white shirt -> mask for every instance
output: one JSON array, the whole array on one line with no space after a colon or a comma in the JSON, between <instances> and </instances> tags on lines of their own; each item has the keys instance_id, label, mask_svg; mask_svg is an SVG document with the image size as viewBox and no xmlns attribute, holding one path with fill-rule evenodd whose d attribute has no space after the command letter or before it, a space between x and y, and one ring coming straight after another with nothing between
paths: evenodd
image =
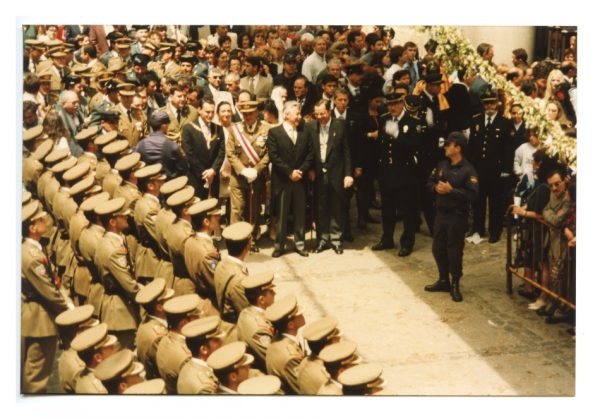
<instances>
[{"instance_id":1,"label":"white shirt","mask_svg":"<svg viewBox=\"0 0 600 419\"><path fill-rule=\"evenodd\" d=\"M329 130L331 122L331 117L325 125L319 123L319 134L320 154L321 162L325 162Z\"/></svg>"},{"instance_id":2,"label":"white shirt","mask_svg":"<svg viewBox=\"0 0 600 419\"><path fill-rule=\"evenodd\" d=\"M284 121L282 125L288 135L291 139L293 144L295 145L297 140L297 132L295 128L291 126L288 122Z\"/></svg>"},{"instance_id":3,"label":"white shirt","mask_svg":"<svg viewBox=\"0 0 600 419\"><path fill-rule=\"evenodd\" d=\"M497 116L497 112L490 116L486 114L485 115L484 126L486 126L487 128L488 123L491 124L493 124L494 121L496 116Z\"/></svg>"},{"instance_id":4,"label":"white shirt","mask_svg":"<svg viewBox=\"0 0 600 419\"><path fill-rule=\"evenodd\" d=\"M31 244L35 246L39 251L43 251L43 249L40 243L37 241L28 237L24 240Z\"/></svg>"},{"instance_id":5,"label":"white shirt","mask_svg":"<svg viewBox=\"0 0 600 419\"><path fill-rule=\"evenodd\" d=\"M334 114L336 118L346 120L347 116L347 109L345 110L343 114L340 114L336 107L335 109L334 107Z\"/></svg>"},{"instance_id":6,"label":"white shirt","mask_svg":"<svg viewBox=\"0 0 600 419\"><path fill-rule=\"evenodd\" d=\"M302 74L308 78L312 83L315 83L317 78L318 74L327 67L326 61L324 55L320 56L315 50L313 53L307 57L304 61L302 65Z\"/></svg>"},{"instance_id":7,"label":"white shirt","mask_svg":"<svg viewBox=\"0 0 600 419\"><path fill-rule=\"evenodd\" d=\"M519 177L520 177L525 173L533 171L533 155L538 148L535 147L528 142L523 144L522 144L516 149L515 154L513 168L514 173Z\"/></svg>"}]
</instances>

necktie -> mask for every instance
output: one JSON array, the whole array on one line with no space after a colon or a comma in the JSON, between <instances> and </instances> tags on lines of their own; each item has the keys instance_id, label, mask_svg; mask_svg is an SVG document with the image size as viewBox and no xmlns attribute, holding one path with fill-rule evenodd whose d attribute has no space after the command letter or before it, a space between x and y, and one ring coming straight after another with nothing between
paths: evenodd
<instances>
[{"instance_id":1,"label":"necktie","mask_svg":"<svg viewBox=\"0 0 600 419\"><path fill-rule=\"evenodd\" d=\"M177 121L180 122L181 118L181 111L179 110L177 110Z\"/></svg>"},{"instance_id":2,"label":"necktie","mask_svg":"<svg viewBox=\"0 0 600 419\"><path fill-rule=\"evenodd\" d=\"M128 118L130 122L132 121L131 110L127 110L127 112Z\"/></svg>"},{"instance_id":3,"label":"necktie","mask_svg":"<svg viewBox=\"0 0 600 419\"><path fill-rule=\"evenodd\" d=\"M491 123L491 118L488 114L488 116L486 116L486 128L490 128L489 127Z\"/></svg>"},{"instance_id":4,"label":"necktie","mask_svg":"<svg viewBox=\"0 0 600 419\"><path fill-rule=\"evenodd\" d=\"M254 77L250 77L249 89L252 94L254 94L255 88L255 79Z\"/></svg>"}]
</instances>

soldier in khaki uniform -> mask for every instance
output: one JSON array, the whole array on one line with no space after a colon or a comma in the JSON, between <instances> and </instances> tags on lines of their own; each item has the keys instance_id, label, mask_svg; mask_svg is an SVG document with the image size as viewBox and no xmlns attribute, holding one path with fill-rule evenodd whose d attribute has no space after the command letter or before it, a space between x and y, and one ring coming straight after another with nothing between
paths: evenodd
<instances>
[{"instance_id":1,"label":"soldier in khaki uniform","mask_svg":"<svg viewBox=\"0 0 600 419\"><path fill-rule=\"evenodd\" d=\"M69 154L68 150L62 148L59 154L66 157L58 159L58 162L52 165L49 170L52 174L43 192L43 201L47 210L54 216L53 202L56 194L60 189L61 185L60 175L72 167L76 164L77 159ZM54 153L53 150L45 159L51 159Z\"/></svg>"},{"instance_id":2,"label":"soldier in khaki uniform","mask_svg":"<svg viewBox=\"0 0 600 419\"><path fill-rule=\"evenodd\" d=\"M113 141L103 148L102 151L111 168L104 176L102 179L102 189L107 192L111 198L114 197L114 192L123 181L123 180L118 171L115 167L118 160L127 154L128 146L128 142L125 140L118 140Z\"/></svg>"},{"instance_id":3,"label":"soldier in khaki uniform","mask_svg":"<svg viewBox=\"0 0 600 419\"><path fill-rule=\"evenodd\" d=\"M52 149L43 160L45 169L38 179L37 186L37 197L47 209L51 209L47 205L45 198L47 189L51 188L55 189L54 194L60 188L60 184L59 184L50 168L56 164L69 157L69 151L66 149Z\"/></svg>"},{"instance_id":4,"label":"soldier in khaki uniform","mask_svg":"<svg viewBox=\"0 0 600 419\"><path fill-rule=\"evenodd\" d=\"M167 287L172 288L174 284L174 279L173 266L170 259L168 251L168 247L165 236L166 232L175 221L177 217L169 207L165 206L159 210L155 218L155 239L157 243L157 255L159 259L159 264L156 275L165 279L167 283ZM164 183L159 190L164 203L171 195L184 188L189 180L186 176L181 176Z\"/></svg>"},{"instance_id":5,"label":"soldier in khaki uniform","mask_svg":"<svg viewBox=\"0 0 600 419\"><path fill-rule=\"evenodd\" d=\"M266 351L274 336L274 330L272 324L266 319L265 310L273 304L276 296L273 283L274 275L271 271L253 275L243 279L241 283L245 290L245 295L250 305L241 311L237 324L237 330L239 339L248 344L250 350L255 356L255 363L259 369L266 370Z\"/></svg>"},{"instance_id":6,"label":"soldier in khaki uniform","mask_svg":"<svg viewBox=\"0 0 600 419\"><path fill-rule=\"evenodd\" d=\"M88 329L99 324L98 320L92 319L93 310L93 306L89 305L83 305L71 310L67 310L56 317L55 321L60 331L62 345L64 350L58 360L58 368L60 387L67 393L75 393L75 382L78 376L85 370L86 366L84 362L79 358L76 351L70 347L71 342L75 336Z\"/></svg>"},{"instance_id":7,"label":"soldier in khaki uniform","mask_svg":"<svg viewBox=\"0 0 600 419\"><path fill-rule=\"evenodd\" d=\"M342 384L342 389L343 395L369 395L374 394L380 391L384 388L385 382L381 376L383 371L382 366L377 364L360 364L347 369L340 374L338 378L339 383Z\"/></svg>"},{"instance_id":8,"label":"soldier in khaki uniform","mask_svg":"<svg viewBox=\"0 0 600 419\"><path fill-rule=\"evenodd\" d=\"M85 295L85 301L94 306L94 318L100 318L101 305L104 294L104 288L101 282L99 274L94 262L95 254L99 243L104 235L105 230L99 218L94 209L101 203L109 200L109 196L107 192L102 192L84 200L80 206L80 210L89 222L88 226L81 231L78 242L78 249L83 263L87 268L91 276L91 282ZM85 292L85 285L75 280L75 293L77 294Z\"/></svg>"},{"instance_id":9,"label":"soldier in khaki uniform","mask_svg":"<svg viewBox=\"0 0 600 419\"><path fill-rule=\"evenodd\" d=\"M156 278L151 282L142 288L138 293L135 300L145 311L145 316L136 333L136 351L138 360L143 364L149 378L159 377L156 363L156 355L159 342L163 337L167 335L168 329L166 318L166 314L163 307L164 303L174 295L173 289L166 288L165 280L161 278Z\"/></svg>"},{"instance_id":10,"label":"soldier in khaki uniform","mask_svg":"<svg viewBox=\"0 0 600 419\"><path fill-rule=\"evenodd\" d=\"M321 386L328 381L329 375L326 370L323 362L318 356L321 351L328 345L338 342L342 334L337 327L337 320L332 316L327 316L307 325L303 330L302 335L311 351L311 354L303 359L298 368L298 381L301 394L310 395L315 395Z\"/></svg>"},{"instance_id":11,"label":"soldier in khaki uniform","mask_svg":"<svg viewBox=\"0 0 600 419\"><path fill-rule=\"evenodd\" d=\"M200 297L195 294L189 294L171 298L163 306L166 313L167 321L169 329L168 334L161 339L158 345L156 356L156 361L159 374L165 380L168 394L176 394L178 377L181 369L185 363L192 357L192 353L188 348L185 341L185 336L181 333L184 326L190 322L199 318L199 306L201 302Z\"/></svg>"},{"instance_id":12,"label":"soldier in khaki uniform","mask_svg":"<svg viewBox=\"0 0 600 419\"><path fill-rule=\"evenodd\" d=\"M120 115L118 126L118 133L129 141L129 146L133 148L138 142L148 134L148 128L146 118L142 112L139 118L133 111L131 107L135 93L135 85L131 83L121 83L118 85L119 97L119 104L117 105L117 109Z\"/></svg>"},{"instance_id":13,"label":"soldier in khaki uniform","mask_svg":"<svg viewBox=\"0 0 600 419\"><path fill-rule=\"evenodd\" d=\"M137 232L138 240L138 245L135 257L136 276L136 280L144 284L148 283L154 276L160 276L157 272L159 264L155 227L155 219L161 207L160 202L158 197L160 188L164 183L166 177L162 171L162 165L159 163L136 170L134 176L137 180L137 185L141 193L143 193L142 197L136 201L133 214L133 218Z\"/></svg>"},{"instance_id":14,"label":"soldier in khaki uniform","mask_svg":"<svg viewBox=\"0 0 600 419\"><path fill-rule=\"evenodd\" d=\"M174 85L171 89L166 106L158 109L158 111L163 111L168 114L170 121L166 136L181 146L181 132L185 124L196 121L198 117L198 113L196 109L190 105L188 105L185 93L179 85Z\"/></svg>"},{"instance_id":15,"label":"soldier in khaki uniform","mask_svg":"<svg viewBox=\"0 0 600 419\"><path fill-rule=\"evenodd\" d=\"M173 59L176 44L172 43L162 42L158 50L160 54L160 61L154 61L148 65L148 70L154 71L160 79L164 77L174 79L178 79L181 73L181 68Z\"/></svg>"},{"instance_id":16,"label":"soldier in khaki uniform","mask_svg":"<svg viewBox=\"0 0 600 419\"><path fill-rule=\"evenodd\" d=\"M101 158L98 161L96 167L96 178L97 182L101 185L105 176L111 171L112 167L111 163L108 162L107 156L104 152L104 148L117 139L118 134L117 131L110 131L99 135L95 138L94 143L95 148L100 151ZM116 162L116 158L112 163ZM80 158L86 154L84 153Z\"/></svg>"},{"instance_id":17,"label":"soldier in khaki uniform","mask_svg":"<svg viewBox=\"0 0 600 419\"><path fill-rule=\"evenodd\" d=\"M43 133L43 125L38 125L23 132L23 156L22 179L23 183L27 189L35 191L35 185L43 171L44 167L40 160L46 156L50 151L52 144L47 135ZM45 141L50 141L50 145L45 145L39 154L36 152ZM41 152L44 151L46 155L41 155Z\"/></svg>"},{"instance_id":18,"label":"soldier in khaki uniform","mask_svg":"<svg viewBox=\"0 0 600 419\"><path fill-rule=\"evenodd\" d=\"M226 335L219 327L220 320L218 316L209 316L191 322L182 328L182 333L186 338L186 342L187 346L193 355L183 366L180 371L177 383L177 394L214 394L218 387L218 380L213 371L208 365L206 361L210 355L222 346L222 338Z\"/></svg>"},{"instance_id":19,"label":"soldier in khaki uniform","mask_svg":"<svg viewBox=\"0 0 600 419\"><path fill-rule=\"evenodd\" d=\"M362 360L356 353L357 344L349 341L343 341L326 346L319 354L319 358L323 363L328 375L328 380L320 387L316 393L318 395L343 395L342 386L337 380L339 375L345 370L359 364Z\"/></svg>"},{"instance_id":20,"label":"soldier in khaki uniform","mask_svg":"<svg viewBox=\"0 0 600 419\"><path fill-rule=\"evenodd\" d=\"M299 342L297 336L298 329L305 324L302 307L298 305L294 296L290 295L272 304L266 311L266 318L273 324L276 334L273 340L268 346L266 354L266 364L268 374L277 376L282 380L285 393L300 394L298 378L298 368L305 355Z\"/></svg>"},{"instance_id":21,"label":"soldier in khaki uniform","mask_svg":"<svg viewBox=\"0 0 600 419\"><path fill-rule=\"evenodd\" d=\"M124 349L103 360L95 369L94 374L102 383L107 390L109 394L113 395L122 394L129 387L140 383L144 381L142 377L144 370L143 365L139 362L135 361L134 353L128 349Z\"/></svg>"},{"instance_id":22,"label":"soldier in khaki uniform","mask_svg":"<svg viewBox=\"0 0 600 419\"><path fill-rule=\"evenodd\" d=\"M80 147L84 150L82 154L78 157L78 164L86 162L90 165L91 169L95 171L97 167L98 163L98 158L96 154L97 150L97 146L94 140L98 137L99 131L99 127L96 125L94 125L89 127L82 130L76 134L75 139L78 143Z\"/></svg>"},{"instance_id":23,"label":"soldier in khaki uniform","mask_svg":"<svg viewBox=\"0 0 600 419\"><path fill-rule=\"evenodd\" d=\"M259 216L264 199L259 199L264 196L266 182L268 178L268 172L269 156L267 151L266 142L268 131L271 127L268 123L258 120L258 103L253 101L238 103L238 108L242 114L244 119L242 123L232 124L229 135L225 144L226 156L232 168L230 183L231 217L232 223L244 220L253 225L253 238L255 242L260 236ZM258 249L253 243L252 251L257 253ZM252 202L248 201L252 196Z\"/></svg>"},{"instance_id":24,"label":"soldier in khaki uniform","mask_svg":"<svg viewBox=\"0 0 600 419\"><path fill-rule=\"evenodd\" d=\"M131 260L131 255L127 247L127 243L122 233L128 226L128 217L130 210L125 204L125 198L116 198L97 205L94 210L99 216L106 231L98 246L94 256L94 262L105 291L101 307L101 320L107 324L112 334L116 335L122 348L133 348L135 333L138 323L138 311L134 302L135 296L139 290L139 285L135 280Z\"/></svg>"},{"instance_id":25,"label":"soldier in khaki uniform","mask_svg":"<svg viewBox=\"0 0 600 419\"><path fill-rule=\"evenodd\" d=\"M167 246L169 257L173 265L174 277L175 277L173 288L176 295L182 295L190 291L189 282L191 281L185 265L183 250L185 241L194 235L194 233L191 223L191 216L188 212L188 208L200 200L194 194L194 188L189 185L169 196L166 202L176 216L176 220L164 232L164 236Z\"/></svg>"},{"instance_id":26,"label":"soldier in khaki uniform","mask_svg":"<svg viewBox=\"0 0 600 419\"><path fill-rule=\"evenodd\" d=\"M241 283L244 278L248 276L248 270L244 262L250 251L252 227L248 222L237 222L225 228L222 234L226 244L228 255L219 262L215 274L215 289L218 307L222 319L236 325L239 314L242 310L250 305L245 295L245 291Z\"/></svg>"},{"instance_id":27,"label":"soldier in khaki uniform","mask_svg":"<svg viewBox=\"0 0 600 419\"><path fill-rule=\"evenodd\" d=\"M36 199L23 206L22 215L21 278L21 362L22 367L21 384L21 392L26 393L44 393L52 370L57 344L57 328L54 322L55 317L73 305L62 296L53 280L54 276L50 269L48 259L45 255L39 241L47 229L46 219L47 215L42 209L41 204Z\"/></svg>"},{"instance_id":28,"label":"soldier in khaki uniform","mask_svg":"<svg viewBox=\"0 0 600 419\"><path fill-rule=\"evenodd\" d=\"M249 378L250 366L254 360L254 357L246 352L247 345L243 342L234 342L223 346L210 355L207 360L208 365L214 372L220 383L216 394L237 394L238 386L247 379Z\"/></svg>"},{"instance_id":29,"label":"soldier in khaki uniform","mask_svg":"<svg viewBox=\"0 0 600 419\"><path fill-rule=\"evenodd\" d=\"M108 327L105 322L84 331L75 337L71 343L71 348L76 351L78 356L85 364L85 370L75 378L75 394L107 394L108 392L101 382L94 375L95 368L103 361L115 353L117 342L117 338L113 335L108 335Z\"/></svg>"},{"instance_id":30,"label":"soldier in khaki uniform","mask_svg":"<svg viewBox=\"0 0 600 419\"><path fill-rule=\"evenodd\" d=\"M45 158L51 151L54 146L54 141L47 139L40 144L32 154L23 161L23 182L25 187L37 196L39 188L43 189L45 186L43 183L43 174L48 172L48 166L45 162ZM49 178L46 174L46 183Z\"/></svg>"},{"instance_id":31,"label":"soldier in khaki uniform","mask_svg":"<svg viewBox=\"0 0 600 419\"><path fill-rule=\"evenodd\" d=\"M197 293L204 298L208 298L216 308L216 300L214 280L214 275L217 265L221 258L219 251L214 245L212 235L220 225L221 209L218 205L218 199L210 198L193 205L188 209L195 234L185 241L183 255L189 278L187 282L180 280L179 287L186 293Z\"/></svg>"},{"instance_id":32,"label":"soldier in khaki uniform","mask_svg":"<svg viewBox=\"0 0 600 419\"><path fill-rule=\"evenodd\" d=\"M82 211L78 210L75 214L69 216L70 221L69 226L69 241L71 252L71 256L65 272L65 277L69 277L73 279L73 285L71 289L71 295L76 305L83 305L87 297L92 278L91 273L83 259L79 247L79 241L82 231L89 226L89 221ZM71 187L69 192L78 209L81 205L84 200L101 192L100 186L94 184L94 175L92 171L88 176Z\"/></svg>"},{"instance_id":33,"label":"soldier in khaki uniform","mask_svg":"<svg viewBox=\"0 0 600 419\"><path fill-rule=\"evenodd\" d=\"M51 59L39 64L36 70L38 75L47 70L51 73L50 84L50 92L56 102L60 93L64 87L62 80L65 75L69 73L69 69L65 65L65 60L66 54L62 46L58 46L48 50L45 55Z\"/></svg>"}]
</instances>

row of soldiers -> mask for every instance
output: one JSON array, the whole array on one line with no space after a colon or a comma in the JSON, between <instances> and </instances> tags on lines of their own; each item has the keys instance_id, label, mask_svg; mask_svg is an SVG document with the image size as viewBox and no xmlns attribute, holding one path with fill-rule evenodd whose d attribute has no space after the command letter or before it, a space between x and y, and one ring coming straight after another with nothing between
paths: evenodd
<instances>
[{"instance_id":1,"label":"row of soldiers","mask_svg":"<svg viewBox=\"0 0 600 419\"><path fill-rule=\"evenodd\" d=\"M273 271L250 275L244 261L252 247L252 224L237 221L222 231L228 253L222 256L211 237L223 213L216 198L200 200L184 175L167 181L161 164L144 165L139 154L131 151L126 140L118 140L114 132L100 135L83 132L77 138L87 147L89 141L100 147L101 159L94 159L89 151L76 159L67 149L55 148L40 126L24 131L24 185L22 213L21 283L22 393L46 392L59 340L63 351L58 361L60 384L65 392L83 394L216 394L369 394L381 391L383 384L381 365L361 363L354 343L342 339L336 318L328 316L305 326L303 310L293 295L275 299Z\"/></svg>"}]
</instances>

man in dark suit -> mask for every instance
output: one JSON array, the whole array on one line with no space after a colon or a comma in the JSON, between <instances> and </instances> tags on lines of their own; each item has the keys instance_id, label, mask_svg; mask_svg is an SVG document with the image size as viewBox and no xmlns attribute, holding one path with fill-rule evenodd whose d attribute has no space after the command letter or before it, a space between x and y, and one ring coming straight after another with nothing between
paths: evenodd
<instances>
[{"instance_id":1,"label":"man in dark suit","mask_svg":"<svg viewBox=\"0 0 600 419\"><path fill-rule=\"evenodd\" d=\"M291 205L293 210L295 251L305 258L308 254L304 247L305 225L305 189L304 174L312 167L313 153L308 132L301 124L302 118L299 105L293 102L286 104L283 111L284 122L280 125L269 130L267 142L267 147L272 165L272 193L277 207L278 217L276 231L275 249L272 256L279 257L284 253L284 247L287 234L287 221Z\"/></svg>"},{"instance_id":2,"label":"man in dark suit","mask_svg":"<svg viewBox=\"0 0 600 419\"><path fill-rule=\"evenodd\" d=\"M486 207L489 201L489 243L498 242L501 237L504 207L502 196L503 185L510 176L513 161L507 161L511 144L510 135L510 121L503 117L498 111L498 97L492 90L488 90L480 97L484 105L485 112L474 117L471 126L468 153L469 159L479 176L479 194L474 205L474 223L472 232L483 236L485 229L485 221Z\"/></svg>"},{"instance_id":3,"label":"man in dark suit","mask_svg":"<svg viewBox=\"0 0 600 419\"><path fill-rule=\"evenodd\" d=\"M404 231L400 240L400 249L398 255L402 257L408 256L413 249L417 227L417 214L416 205L418 180L415 158L419 137L417 130L417 122L404 108L404 101L400 93L390 93L385 98L390 113L380 118L379 140L381 144L379 164L379 182L381 190L382 206L382 219L383 233L380 241L371 248L375 251L394 248L393 238L396 221L396 210L400 206L404 225Z\"/></svg>"},{"instance_id":4,"label":"man in dark suit","mask_svg":"<svg viewBox=\"0 0 600 419\"><path fill-rule=\"evenodd\" d=\"M297 62L295 56L291 54L286 54L283 59L283 71L279 74L273 78L273 85L276 86L280 85L285 87L287 91L287 97L290 98L294 97L294 83L297 78L300 74L297 69Z\"/></svg>"},{"instance_id":5,"label":"man in dark suit","mask_svg":"<svg viewBox=\"0 0 600 419\"><path fill-rule=\"evenodd\" d=\"M429 176L439 161L443 159L444 155L442 147L444 142L446 121L445 116L440 109L440 105L438 97L441 88L442 78L441 74L437 72L427 73L424 78L426 85L419 97L421 103L423 123L426 128L422 134L419 142L418 155L418 166L419 186L421 197L421 207L430 232L432 235L435 215L435 211L433 205L433 197L426 187Z\"/></svg>"},{"instance_id":6,"label":"man in dark suit","mask_svg":"<svg viewBox=\"0 0 600 419\"><path fill-rule=\"evenodd\" d=\"M302 117L309 115L313 112L316 99L316 92L314 86L305 76L301 75L296 78L294 82L293 88L294 96L289 100L295 100L298 104L300 108Z\"/></svg>"},{"instance_id":7,"label":"man in dark suit","mask_svg":"<svg viewBox=\"0 0 600 419\"><path fill-rule=\"evenodd\" d=\"M75 49L80 48L80 43L84 37L89 35L90 29L89 25L68 25L64 27L65 33L65 38L67 43L73 44Z\"/></svg>"},{"instance_id":8,"label":"man in dark suit","mask_svg":"<svg viewBox=\"0 0 600 419\"><path fill-rule=\"evenodd\" d=\"M318 245L316 249L317 253L324 251L331 245L337 254L343 253L341 241L346 198L344 189L350 188L353 183L351 157L347 138L345 121L338 119L332 118L329 100L321 99L316 104L314 110L316 120L306 124L314 154L314 162L313 167L309 173L309 180L315 182L316 188L317 212L317 235Z\"/></svg>"},{"instance_id":9,"label":"man in dark suit","mask_svg":"<svg viewBox=\"0 0 600 419\"><path fill-rule=\"evenodd\" d=\"M219 198L219 178L218 174L224 159L224 144L221 138L217 137L217 125L212 122L215 111L215 105L213 101L209 99L203 99L199 111L199 118L195 121L190 122L183 127L182 134L182 145L189 167L189 179L197 194L202 199L207 199L209 196Z\"/></svg>"},{"instance_id":10,"label":"man in dark suit","mask_svg":"<svg viewBox=\"0 0 600 419\"><path fill-rule=\"evenodd\" d=\"M471 98L470 98L468 86L464 82L465 70L459 68L458 73L458 82L453 83L449 90L445 94L449 107L447 118L447 123L446 132L448 133L456 131L463 132L469 128L472 118Z\"/></svg>"}]
</instances>

